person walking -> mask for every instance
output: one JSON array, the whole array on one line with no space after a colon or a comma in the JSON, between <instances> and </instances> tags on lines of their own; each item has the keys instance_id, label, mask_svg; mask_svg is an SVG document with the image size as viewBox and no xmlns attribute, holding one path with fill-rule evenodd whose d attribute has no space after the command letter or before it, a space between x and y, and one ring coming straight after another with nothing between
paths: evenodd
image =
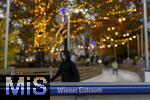
<instances>
[{"instance_id":1,"label":"person walking","mask_svg":"<svg viewBox=\"0 0 150 100\"><path fill-rule=\"evenodd\" d=\"M80 82L80 76L75 64L71 61L71 57L69 51L62 51L60 54L62 61L56 74L54 77L52 77L50 81L52 81L52 82L58 77L61 75L61 81L64 82Z\"/></svg>"},{"instance_id":2,"label":"person walking","mask_svg":"<svg viewBox=\"0 0 150 100\"><path fill-rule=\"evenodd\" d=\"M108 57L105 57L104 62L104 68L105 72L107 70L109 70L109 62Z\"/></svg>"},{"instance_id":3,"label":"person walking","mask_svg":"<svg viewBox=\"0 0 150 100\"><path fill-rule=\"evenodd\" d=\"M114 59L111 65L113 70L113 75L115 75L115 72L117 76L118 74L118 64Z\"/></svg>"}]
</instances>

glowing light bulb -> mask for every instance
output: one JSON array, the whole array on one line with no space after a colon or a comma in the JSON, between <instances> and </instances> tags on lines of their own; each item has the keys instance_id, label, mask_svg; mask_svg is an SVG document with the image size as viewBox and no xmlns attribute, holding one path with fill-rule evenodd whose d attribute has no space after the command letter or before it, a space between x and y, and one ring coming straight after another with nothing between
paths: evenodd
<instances>
[{"instance_id":1,"label":"glowing light bulb","mask_svg":"<svg viewBox=\"0 0 150 100\"><path fill-rule=\"evenodd\" d=\"M122 35L125 37L126 37L126 34Z\"/></svg>"},{"instance_id":2,"label":"glowing light bulb","mask_svg":"<svg viewBox=\"0 0 150 100\"><path fill-rule=\"evenodd\" d=\"M116 47L119 45L115 44L115 48Z\"/></svg>"},{"instance_id":3,"label":"glowing light bulb","mask_svg":"<svg viewBox=\"0 0 150 100\"><path fill-rule=\"evenodd\" d=\"M81 11L79 9L75 9L75 13L79 13Z\"/></svg>"},{"instance_id":4,"label":"glowing light bulb","mask_svg":"<svg viewBox=\"0 0 150 100\"><path fill-rule=\"evenodd\" d=\"M133 36L134 40L136 37L137 36Z\"/></svg>"},{"instance_id":5,"label":"glowing light bulb","mask_svg":"<svg viewBox=\"0 0 150 100\"><path fill-rule=\"evenodd\" d=\"M81 46L81 50L82 49L85 47Z\"/></svg>"},{"instance_id":6,"label":"glowing light bulb","mask_svg":"<svg viewBox=\"0 0 150 100\"><path fill-rule=\"evenodd\" d=\"M110 28L107 28L108 31L110 31Z\"/></svg>"},{"instance_id":7,"label":"glowing light bulb","mask_svg":"<svg viewBox=\"0 0 150 100\"><path fill-rule=\"evenodd\" d=\"M54 48L56 47L52 47L52 50L56 49Z\"/></svg>"},{"instance_id":8,"label":"glowing light bulb","mask_svg":"<svg viewBox=\"0 0 150 100\"><path fill-rule=\"evenodd\" d=\"M103 39L103 42L107 41L105 40L107 39Z\"/></svg>"},{"instance_id":9,"label":"glowing light bulb","mask_svg":"<svg viewBox=\"0 0 150 100\"><path fill-rule=\"evenodd\" d=\"M125 18L121 19L124 21L127 19Z\"/></svg>"},{"instance_id":10,"label":"glowing light bulb","mask_svg":"<svg viewBox=\"0 0 150 100\"><path fill-rule=\"evenodd\" d=\"M115 32L115 35L118 35L118 32Z\"/></svg>"},{"instance_id":11,"label":"glowing light bulb","mask_svg":"<svg viewBox=\"0 0 150 100\"><path fill-rule=\"evenodd\" d=\"M54 50L51 50L51 53L54 53Z\"/></svg>"},{"instance_id":12,"label":"glowing light bulb","mask_svg":"<svg viewBox=\"0 0 150 100\"><path fill-rule=\"evenodd\" d=\"M112 30L115 30L114 26L113 28L112 26Z\"/></svg>"},{"instance_id":13,"label":"glowing light bulb","mask_svg":"<svg viewBox=\"0 0 150 100\"><path fill-rule=\"evenodd\" d=\"M117 20L120 22L122 22L122 19L120 18Z\"/></svg>"},{"instance_id":14,"label":"glowing light bulb","mask_svg":"<svg viewBox=\"0 0 150 100\"><path fill-rule=\"evenodd\" d=\"M108 45L108 48L112 47L110 46L112 45Z\"/></svg>"},{"instance_id":15,"label":"glowing light bulb","mask_svg":"<svg viewBox=\"0 0 150 100\"><path fill-rule=\"evenodd\" d=\"M79 46L78 44L78 48L81 48L80 44Z\"/></svg>"},{"instance_id":16,"label":"glowing light bulb","mask_svg":"<svg viewBox=\"0 0 150 100\"><path fill-rule=\"evenodd\" d=\"M133 38L129 38L130 42L132 39Z\"/></svg>"},{"instance_id":17,"label":"glowing light bulb","mask_svg":"<svg viewBox=\"0 0 150 100\"><path fill-rule=\"evenodd\" d=\"M135 11L137 11L136 7L134 10Z\"/></svg>"}]
</instances>

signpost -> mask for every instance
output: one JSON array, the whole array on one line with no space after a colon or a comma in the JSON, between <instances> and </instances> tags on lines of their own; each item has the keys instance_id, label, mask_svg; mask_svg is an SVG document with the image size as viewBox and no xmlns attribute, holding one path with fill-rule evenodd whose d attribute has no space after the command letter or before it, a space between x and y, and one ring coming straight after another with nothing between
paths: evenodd
<instances>
[{"instance_id":1,"label":"signpost","mask_svg":"<svg viewBox=\"0 0 150 100\"><path fill-rule=\"evenodd\" d=\"M9 19L10 11L10 0L7 0L7 11L6 24L5 38L5 46L4 59L4 75L6 73L8 62L8 44L9 30L9 25L10 17Z\"/></svg>"},{"instance_id":2,"label":"signpost","mask_svg":"<svg viewBox=\"0 0 150 100\"><path fill-rule=\"evenodd\" d=\"M62 18L61 22L63 23L67 20L67 48L69 51L70 47L70 14L68 10L67 12L67 9L63 7L62 9L61 7L59 11L62 16ZM67 18L68 19L66 19L66 18Z\"/></svg>"},{"instance_id":3,"label":"signpost","mask_svg":"<svg viewBox=\"0 0 150 100\"><path fill-rule=\"evenodd\" d=\"M66 15L65 17L66 13L66 9L64 8L60 8L59 11L60 16L61 14L59 21L58 22L62 24L66 21Z\"/></svg>"},{"instance_id":4,"label":"signpost","mask_svg":"<svg viewBox=\"0 0 150 100\"><path fill-rule=\"evenodd\" d=\"M68 21L67 26L67 42L68 50L70 50L70 14L68 12L67 19L67 23Z\"/></svg>"},{"instance_id":5,"label":"signpost","mask_svg":"<svg viewBox=\"0 0 150 100\"><path fill-rule=\"evenodd\" d=\"M144 12L144 31L145 45L145 56L146 66L145 66L148 71L149 68L149 52L148 39L148 29L147 24L148 26L147 21L147 0L143 0Z\"/></svg>"},{"instance_id":6,"label":"signpost","mask_svg":"<svg viewBox=\"0 0 150 100\"><path fill-rule=\"evenodd\" d=\"M144 43L143 38L143 34L144 36L143 31L143 27L141 27L141 58L143 58L144 50L143 41Z\"/></svg>"}]
</instances>

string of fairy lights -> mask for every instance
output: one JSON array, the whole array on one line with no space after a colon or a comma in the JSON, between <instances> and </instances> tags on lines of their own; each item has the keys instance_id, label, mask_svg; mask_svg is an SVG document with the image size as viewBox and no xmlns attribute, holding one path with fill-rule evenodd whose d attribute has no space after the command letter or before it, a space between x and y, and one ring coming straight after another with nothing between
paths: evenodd
<instances>
[{"instance_id":1,"label":"string of fairy lights","mask_svg":"<svg viewBox=\"0 0 150 100\"><path fill-rule=\"evenodd\" d=\"M123 36L124 38L118 40L114 40L114 39L110 37L106 37L102 39L103 44L98 47L102 49L106 48L110 48L112 46L118 47L120 45L125 45L128 41L132 41L132 40L137 38L137 36L136 35L138 34L133 35L131 34L135 32L136 32L142 28L144 26L141 26L137 27L137 28L133 30L129 30L126 34L123 34ZM100 44L102 43L98 42L96 43Z\"/></svg>"},{"instance_id":2,"label":"string of fairy lights","mask_svg":"<svg viewBox=\"0 0 150 100\"><path fill-rule=\"evenodd\" d=\"M112 17L113 16L119 15L120 16L118 20L116 21L122 22L126 22L127 18L122 16L122 15L129 14L129 16L131 16L129 21L130 23L138 17L136 16L142 15L142 13L137 11L139 10L133 5L127 9L123 9L122 6L126 6L118 2L114 5L115 0L107 0L96 2L92 1L82 0L82 2L78 3L74 0L63 1L61 0L57 2L55 1L57 0L50 0L47 2L42 1L44 0L33 0L33 5L37 5L33 7L33 8L26 5L25 1L19 0L13 0L14 3L23 7L26 7L30 14L34 15L34 20L30 21L29 19L27 20L21 19L17 22L24 24L25 25L33 25L34 31L35 29L34 38L34 48L37 48L43 45L46 49L54 51L54 47L56 49L60 45L62 44L64 37L67 32L67 28L66 30L64 25L64 28L59 35L59 40L56 41L55 36L50 36L49 34L57 32L60 26L58 22L57 24L55 20L56 15L58 15L60 8L64 7L68 7L70 11L73 11L77 14L73 14L73 16L78 16L78 12L82 14L82 16L73 18L70 20L71 24L71 30L72 36L76 36L79 33L87 30L87 25L89 26L90 30L94 30L99 28L103 28L104 26L105 21L113 20ZM136 38L136 36L135 32L141 29L141 25L135 29L131 29L126 32L122 33L118 31L114 32L113 36L109 35L103 35L102 40L103 44L99 43L102 41L97 41L98 44L102 44L99 47L101 48L110 47L113 45L116 47L120 45L124 45L126 42ZM99 11L108 5L112 5L115 7L112 9L110 9L104 13L99 13ZM47 44L49 45L48 42L54 43L53 49L48 47ZM107 31L115 30L115 27L107 27ZM47 41L48 37L52 37L52 41ZM51 25L51 26L48 32L47 28L50 23ZM121 39L116 39L113 37L117 37L118 35ZM46 9L55 9L51 11L50 11ZM132 13L134 13L134 17L133 15ZM52 25L53 22L54 25ZM90 3L93 2L95 3ZM18 15L13 15L16 16Z\"/></svg>"}]
</instances>

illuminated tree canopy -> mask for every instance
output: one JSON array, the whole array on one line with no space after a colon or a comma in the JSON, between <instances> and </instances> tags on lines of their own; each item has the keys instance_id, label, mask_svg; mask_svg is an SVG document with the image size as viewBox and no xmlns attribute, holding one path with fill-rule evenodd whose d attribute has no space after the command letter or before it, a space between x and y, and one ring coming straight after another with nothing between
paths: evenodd
<instances>
[{"instance_id":1,"label":"illuminated tree canopy","mask_svg":"<svg viewBox=\"0 0 150 100\"><path fill-rule=\"evenodd\" d=\"M42 46L45 50L50 50L53 46L56 47L62 44L64 38L65 38L67 31L67 26L65 22L65 20L63 24L58 23L60 22L59 18L61 17L59 12L61 8L65 8L66 12L71 14L71 36L74 37L81 33L85 33L87 31L91 31L92 33L92 37L101 47L103 44L108 45L112 45L125 43L131 38L133 38L141 27L141 21L140 23L143 14L142 9L142 4L141 0L13 0L11 7L11 25L12 23L15 27L20 29L20 38L22 38L25 44L30 44L36 49ZM101 45L100 41L104 43Z\"/></svg>"}]
</instances>

